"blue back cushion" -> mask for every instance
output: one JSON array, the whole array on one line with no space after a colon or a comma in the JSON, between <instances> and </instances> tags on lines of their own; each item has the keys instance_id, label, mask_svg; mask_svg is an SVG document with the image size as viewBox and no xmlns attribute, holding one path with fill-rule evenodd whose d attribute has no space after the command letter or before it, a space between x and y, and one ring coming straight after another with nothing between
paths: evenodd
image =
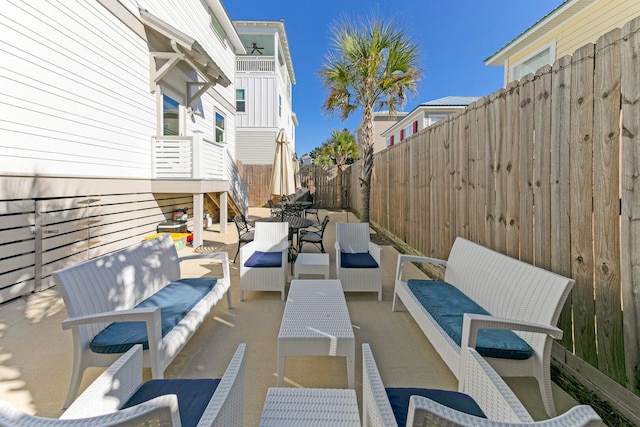
<instances>
[{"instance_id":1,"label":"blue back cushion","mask_svg":"<svg viewBox=\"0 0 640 427\"><path fill-rule=\"evenodd\" d=\"M139 304L137 307L161 307L162 336L165 336L217 283L217 278L189 278L173 282ZM144 349L149 348L146 326L145 322L115 322L96 335L90 344L91 350L98 353L124 353L136 344L142 344Z\"/></svg>"},{"instance_id":2,"label":"blue back cushion","mask_svg":"<svg viewBox=\"0 0 640 427\"><path fill-rule=\"evenodd\" d=\"M487 311L477 304L454 286L446 282L434 280L409 280L408 285L410 289L435 320L456 343L460 346L462 334L463 313L491 315ZM503 358L522 360L532 357L533 351L529 344L513 332L508 330L480 330L478 334L476 348L479 354L486 357Z\"/></svg>"},{"instance_id":3,"label":"blue back cushion","mask_svg":"<svg viewBox=\"0 0 640 427\"><path fill-rule=\"evenodd\" d=\"M245 262L245 267L259 268L262 267L282 267L282 252L267 252L255 251Z\"/></svg>"},{"instance_id":4,"label":"blue back cushion","mask_svg":"<svg viewBox=\"0 0 640 427\"><path fill-rule=\"evenodd\" d=\"M386 388L387 395L389 399L398 426L405 426L408 412L410 396L416 395L428 398L450 408L478 417L487 418L474 399L464 393L442 390L415 388Z\"/></svg>"},{"instance_id":5,"label":"blue back cushion","mask_svg":"<svg viewBox=\"0 0 640 427\"><path fill-rule=\"evenodd\" d=\"M341 252L341 268L377 268L378 264L372 256L368 252L364 253L355 253Z\"/></svg>"},{"instance_id":6,"label":"blue back cushion","mask_svg":"<svg viewBox=\"0 0 640 427\"><path fill-rule=\"evenodd\" d=\"M172 394L177 395L178 401L181 424L183 427L196 426L208 404L217 387L221 379L164 379L162 380L150 380L143 384L120 409L125 409L163 395Z\"/></svg>"}]
</instances>

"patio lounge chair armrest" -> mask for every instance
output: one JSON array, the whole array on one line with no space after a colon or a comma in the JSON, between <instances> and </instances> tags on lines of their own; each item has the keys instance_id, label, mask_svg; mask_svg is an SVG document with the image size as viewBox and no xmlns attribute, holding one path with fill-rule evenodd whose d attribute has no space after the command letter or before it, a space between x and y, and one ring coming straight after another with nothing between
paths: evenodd
<instances>
[{"instance_id":1,"label":"patio lounge chair armrest","mask_svg":"<svg viewBox=\"0 0 640 427\"><path fill-rule=\"evenodd\" d=\"M79 325L95 323L104 323L132 321L156 322L160 325L160 307L145 307L143 308L137 308L126 310L120 310L109 312L96 313L91 315L71 317L62 321L62 328L66 330Z\"/></svg>"},{"instance_id":2,"label":"patio lounge chair armrest","mask_svg":"<svg viewBox=\"0 0 640 427\"><path fill-rule=\"evenodd\" d=\"M237 414L243 414L244 398L245 366L245 360L246 344L242 343L238 347L213 395L200 420L198 426L221 425L233 426L237 424L242 426L242 416Z\"/></svg>"},{"instance_id":3,"label":"patio lounge chair armrest","mask_svg":"<svg viewBox=\"0 0 640 427\"><path fill-rule=\"evenodd\" d=\"M496 317L489 315L464 313L461 343L461 349L468 347L475 348L478 331L481 329L494 329L531 332L545 334L555 339L561 339L564 331L554 326L534 323L512 319Z\"/></svg>"},{"instance_id":4,"label":"patio lounge chair armrest","mask_svg":"<svg viewBox=\"0 0 640 427\"><path fill-rule=\"evenodd\" d=\"M378 244L371 242L369 242L368 246L370 255L377 261L380 266L382 255L382 248Z\"/></svg>"},{"instance_id":5,"label":"patio lounge chair armrest","mask_svg":"<svg viewBox=\"0 0 640 427\"><path fill-rule=\"evenodd\" d=\"M398 256L397 262L396 275L396 280L401 280L402 276L402 272L404 265L404 263L408 262L415 263L423 263L438 264L447 267L447 261L435 258L427 257L423 256L407 255L402 254Z\"/></svg>"},{"instance_id":6,"label":"patio lounge chair armrest","mask_svg":"<svg viewBox=\"0 0 640 427\"><path fill-rule=\"evenodd\" d=\"M369 344L363 342L362 346L363 368L363 426L397 426L396 420L383 382Z\"/></svg>"},{"instance_id":7,"label":"patio lounge chair armrest","mask_svg":"<svg viewBox=\"0 0 640 427\"><path fill-rule=\"evenodd\" d=\"M127 401L142 384L143 352L142 345L137 344L121 356L90 384L78 397L61 416L60 419L81 418L104 414L118 410L122 403Z\"/></svg>"}]
</instances>

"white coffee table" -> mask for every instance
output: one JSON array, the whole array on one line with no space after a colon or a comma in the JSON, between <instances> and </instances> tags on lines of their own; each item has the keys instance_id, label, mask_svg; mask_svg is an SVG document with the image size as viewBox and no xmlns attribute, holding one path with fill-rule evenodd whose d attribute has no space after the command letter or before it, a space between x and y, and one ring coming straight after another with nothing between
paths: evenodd
<instances>
[{"instance_id":1,"label":"white coffee table","mask_svg":"<svg viewBox=\"0 0 640 427\"><path fill-rule=\"evenodd\" d=\"M260 421L260 427L313 426L360 426L359 410L355 391L351 389L326 389L284 388L269 388Z\"/></svg>"},{"instance_id":2,"label":"white coffee table","mask_svg":"<svg viewBox=\"0 0 640 427\"><path fill-rule=\"evenodd\" d=\"M348 387L354 389L355 339L342 287L340 280L297 280L293 279L291 284L278 336L278 373L277 386L282 386L284 374L285 360L287 356L317 355L326 356L345 356L347 363Z\"/></svg>"},{"instance_id":3,"label":"white coffee table","mask_svg":"<svg viewBox=\"0 0 640 427\"><path fill-rule=\"evenodd\" d=\"M298 253L295 263L295 279L299 279L300 274L314 274L323 275L325 279L329 279L329 254L323 253Z\"/></svg>"}]
</instances>

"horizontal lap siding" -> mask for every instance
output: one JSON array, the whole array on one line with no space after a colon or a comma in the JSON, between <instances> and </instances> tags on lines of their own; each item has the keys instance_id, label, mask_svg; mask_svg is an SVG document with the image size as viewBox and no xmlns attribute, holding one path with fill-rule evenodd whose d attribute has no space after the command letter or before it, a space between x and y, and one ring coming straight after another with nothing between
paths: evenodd
<instances>
[{"instance_id":1,"label":"horizontal lap siding","mask_svg":"<svg viewBox=\"0 0 640 427\"><path fill-rule=\"evenodd\" d=\"M150 136L155 133L156 110L155 95L149 92L149 74L148 49L144 41L134 35L97 2L66 2L44 1L37 3L16 1L2 9L5 16L0 24L0 36L3 41L0 52L0 78L13 83L0 88L0 149L3 153L0 165L3 172L20 173L59 174L63 171L70 175L150 177Z\"/></svg>"}]
</instances>

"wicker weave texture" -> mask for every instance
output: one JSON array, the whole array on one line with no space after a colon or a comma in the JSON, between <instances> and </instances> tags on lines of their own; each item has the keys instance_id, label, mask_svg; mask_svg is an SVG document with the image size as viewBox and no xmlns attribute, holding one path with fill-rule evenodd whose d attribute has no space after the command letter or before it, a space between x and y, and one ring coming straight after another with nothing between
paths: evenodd
<instances>
[{"instance_id":1,"label":"wicker weave texture","mask_svg":"<svg viewBox=\"0 0 640 427\"><path fill-rule=\"evenodd\" d=\"M278 386L282 385L284 375L285 357L299 355L316 355L343 356L347 358L348 379L349 387L354 388L355 344L355 339L351 322L341 285L339 280L293 280L291 285L278 336Z\"/></svg>"},{"instance_id":2,"label":"wicker weave texture","mask_svg":"<svg viewBox=\"0 0 640 427\"><path fill-rule=\"evenodd\" d=\"M92 352L89 347L91 340L110 323L121 321L141 321L146 322L150 349L144 352L144 367L151 367L153 378L162 378L164 370L181 350L216 304L227 294L227 303L231 308L229 263L227 252L202 254L179 258L171 237L165 234L110 254L54 272L53 276L59 288L69 316L63 323L63 328L72 330L74 346L74 358L71 381L64 407L68 407L77 391L86 367L105 367L110 365L118 358L119 354L101 354ZM180 279L180 261L201 258L219 259L222 265L222 276L217 283L168 334L162 338L160 312L158 308L133 308L138 304L173 281Z\"/></svg>"},{"instance_id":3,"label":"wicker weave texture","mask_svg":"<svg viewBox=\"0 0 640 427\"><path fill-rule=\"evenodd\" d=\"M552 340L562 336L562 332L556 327L557 319L575 281L488 249L458 236L453 246L448 260L443 260L399 254L396 272L393 307L394 311L399 298L454 374L460 379L460 347L475 346L475 336L479 328L490 329L511 329L527 341L534 351L534 356L526 360L487 358L499 375L533 377L537 379L547 414L552 417L556 414L551 387L550 364ZM451 339L424 308L407 286L408 277L403 277L403 265L408 262L436 263L446 266L445 281L455 286L493 315L491 316L472 316L465 322L461 346Z\"/></svg>"},{"instance_id":4,"label":"wicker weave texture","mask_svg":"<svg viewBox=\"0 0 640 427\"><path fill-rule=\"evenodd\" d=\"M336 223L336 240L335 244L336 256L336 277L341 280L344 292L378 292L378 301L382 301L382 248L378 245L370 241L369 223ZM352 253L367 252L374 258L378 265L378 268L342 268L340 252L348 252Z\"/></svg>"},{"instance_id":5,"label":"wicker weave texture","mask_svg":"<svg viewBox=\"0 0 640 427\"><path fill-rule=\"evenodd\" d=\"M315 389L293 388L270 388L268 391L260 422L260 427L315 426L346 426L360 427L360 420L356 394L354 390L342 389Z\"/></svg>"},{"instance_id":6,"label":"wicker weave texture","mask_svg":"<svg viewBox=\"0 0 640 427\"><path fill-rule=\"evenodd\" d=\"M288 254L289 245L288 240L289 226L287 222L255 222L255 230L254 241L243 246L240 250L240 286L241 294L240 299L244 301L244 291L279 291L283 301L285 298L285 288L287 276ZM263 267L257 268L244 266L246 262L255 251L268 252L282 252L282 259L280 267Z\"/></svg>"},{"instance_id":7,"label":"wicker weave texture","mask_svg":"<svg viewBox=\"0 0 640 427\"><path fill-rule=\"evenodd\" d=\"M59 419L50 419L32 416L18 410L7 402L0 401L0 426L98 426L120 426L124 427L147 426L174 426L180 424L178 404L176 395L164 395L124 410L119 410L120 406L132 396L142 384L142 346L137 345L123 355L94 381L86 389L62 415ZM197 426L224 426L239 427L243 425L242 411L243 407L245 368L244 358L246 349L245 344L240 344L237 349Z\"/></svg>"}]
</instances>

